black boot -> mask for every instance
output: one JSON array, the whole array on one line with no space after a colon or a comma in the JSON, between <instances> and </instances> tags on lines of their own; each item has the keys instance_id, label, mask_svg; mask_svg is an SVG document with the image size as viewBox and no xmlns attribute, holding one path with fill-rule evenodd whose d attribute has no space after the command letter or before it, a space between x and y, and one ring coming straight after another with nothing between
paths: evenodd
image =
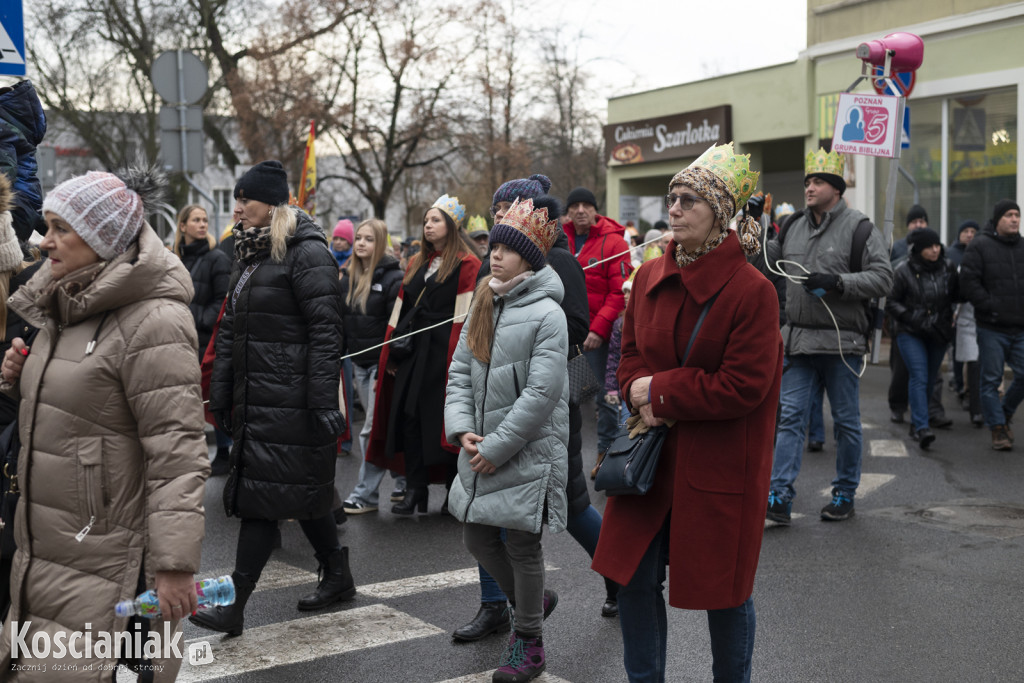
<instances>
[{"instance_id":1,"label":"black boot","mask_svg":"<svg viewBox=\"0 0 1024 683\"><path fill-rule=\"evenodd\" d=\"M210 476L217 476L226 475L230 471L229 452L229 448L225 447L218 447L215 457L211 464L211 471Z\"/></svg>"},{"instance_id":2,"label":"black boot","mask_svg":"<svg viewBox=\"0 0 1024 683\"><path fill-rule=\"evenodd\" d=\"M234 571L232 577L235 587L235 602L229 605L200 610L196 614L189 617L190 622L202 628L224 633L230 636L239 636L243 631L245 606L255 587L256 583L244 575Z\"/></svg>"},{"instance_id":3,"label":"black boot","mask_svg":"<svg viewBox=\"0 0 1024 683\"><path fill-rule=\"evenodd\" d=\"M411 515L416 511L423 513L427 513L428 495L428 491L427 487L407 488L405 497L402 501L392 506L392 514L403 515Z\"/></svg>"},{"instance_id":4,"label":"black boot","mask_svg":"<svg viewBox=\"0 0 1024 683\"><path fill-rule=\"evenodd\" d=\"M618 584L605 577L606 593L606 600L602 606L601 613L602 617L618 617L618 612L617 595L619 588Z\"/></svg>"},{"instance_id":5,"label":"black boot","mask_svg":"<svg viewBox=\"0 0 1024 683\"><path fill-rule=\"evenodd\" d=\"M349 566L348 555L349 551L348 547L342 547L325 558L318 555L320 580L315 591L301 598L298 602L297 608L304 611L321 609L340 601L352 599L357 592Z\"/></svg>"},{"instance_id":6,"label":"black boot","mask_svg":"<svg viewBox=\"0 0 1024 683\"><path fill-rule=\"evenodd\" d=\"M468 623L455 631L452 636L453 640L460 642L471 642L479 640L493 633L504 633L510 631L510 624L506 602L482 602L479 610L475 617Z\"/></svg>"}]
</instances>

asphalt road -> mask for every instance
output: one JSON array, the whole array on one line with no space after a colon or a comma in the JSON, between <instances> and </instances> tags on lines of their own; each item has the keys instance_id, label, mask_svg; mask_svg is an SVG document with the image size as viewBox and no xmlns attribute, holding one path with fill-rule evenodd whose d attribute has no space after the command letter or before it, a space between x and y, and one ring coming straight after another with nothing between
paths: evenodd
<instances>
[{"instance_id":1,"label":"asphalt road","mask_svg":"<svg viewBox=\"0 0 1024 683\"><path fill-rule=\"evenodd\" d=\"M759 681L1024 681L1024 621L1021 617L1024 526L1024 440L1013 452L992 452L987 430L974 430L947 390L947 412L956 422L924 453L906 438L906 426L891 424L885 397L888 367L869 367L860 388L865 447L862 483L853 520L829 524L818 520L834 471L834 444L829 436L824 453L805 453L791 528L766 528L754 596L758 617L753 679ZM351 518L339 528L343 545L351 547L351 567L361 591L354 601L320 613L298 613L294 604L315 582L316 562L296 523L282 523L283 541L246 612L246 634L228 641L188 624L185 638L209 641L214 663L183 668L181 680L266 682L291 681L395 682L488 681L505 643L500 635L469 645L452 644L449 633L474 615L480 601L471 557L462 545L460 523L439 514L444 488L432 488L428 515L405 519L391 515L389 503L378 512ZM567 533L544 536L547 582L562 598L544 628L549 671L540 681L599 682L624 680L618 620L600 617L604 584L589 568L589 558ZM669 609L669 681L710 681L711 662L705 614ZM221 501L223 478L215 478L207 487L203 574L232 569L238 521L225 518ZM356 481L359 454L338 460L338 484L343 497ZM595 451L593 415L585 409L585 458L592 462ZM593 503L602 510L605 497L592 493ZM392 480L386 478L381 491L389 493Z\"/></svg>"}]
</instances>

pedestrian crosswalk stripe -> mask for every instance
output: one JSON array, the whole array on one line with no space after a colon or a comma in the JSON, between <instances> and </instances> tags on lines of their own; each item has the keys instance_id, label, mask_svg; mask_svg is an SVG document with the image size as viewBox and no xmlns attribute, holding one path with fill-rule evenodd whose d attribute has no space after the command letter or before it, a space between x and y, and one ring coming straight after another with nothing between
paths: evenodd
<instances>
[{"instance_id":1,"label":"pedestrian crosswalk stripe","mask_svg":"<svg viewBox=\"0 0 1024 683\"><path fill-rule=\"evenodd\" d=\"M177 680L184 683L203 681L284 666L445 633L442 629L382 604L374 604L362 607L246 629L241 637L233 638L220 635L212 635L186 641L185 660ZM208 642L213 655L212 663L194 666L189 663L188 646Z\"/></svg>"},{"instance_id":2,"label":"pedestrian crosswalk stripe","mask_svg":"<svg viewBox=\"0 0 1024 683\"><path fill-rule=\"evenodd\" d=\"M316 572L309 571L280 561L270 561L265 567L257 584L257 591L272 590L311 583L315 584L319 581ZM212 577L232 574L233 569L208 570L202 569L197 575L205 577Z\"/></svg>"},{"instance_id":3,"label":"pedestrian crosswalk stripe","mask_svg":"<svg viewBox=\"0 0 1024 683\"><path fill-rule=\"evenodd\" d=\"M771 528L779 527L784 526L775 522L766 518L765 521L765 528ZM806 516L805 514L801 513L791 513L791 520L793 521L798 520Z\"/></svg>"},{"instance_id":4,"label":"pedestrian crosswalk stripe","mask_svg":"<svg viewBox=\"0 0 1024 683\"><path fill-rule=\"evenodd\" d=\"M856 494L856 498L862 498L871 494L894 479L896 475L887 474L867 473L863 473ZM831 497L831 486L820 491L823 496Z\"/></svg>"},{"instance_id":5,"label":"pedestrian crosswalk stripe","mask_svg":"<svg viewBox=\"0 0 1024 683\"><path fill-rule=\"evenodd\" d=\"M406 578L373 584L357 585L357 590L359 594L377 599L391 599L416 594L475 584L479 582L479 571L477 567L469 568ZM558 568L546 563L545 570L551 572Z\"/></svg>"},{"instance_id":6,"label":"pedestrian crosswalk stripe","mask_svg":"<svg viewBox=\"0 0 1024 683\"><path fill-rule=\"evenodd\" d=\"M492 680L493 670L469 675L443 681L440 683L490 683ZM533 680L539 683L568 683L570 682L546 672Z\"/></svg>"},{"instance_id":7,"label":"pedestrian crosswalk stripe","mask_svg":"<svg viewBox=\"0 0 1024 683\"><path fill-rule=\"evenodd\" d=\"M908 455L905 443L901 440L877 439L870 441L870 454L874 457L907 457Z\"/></svg>"}]
</instances>

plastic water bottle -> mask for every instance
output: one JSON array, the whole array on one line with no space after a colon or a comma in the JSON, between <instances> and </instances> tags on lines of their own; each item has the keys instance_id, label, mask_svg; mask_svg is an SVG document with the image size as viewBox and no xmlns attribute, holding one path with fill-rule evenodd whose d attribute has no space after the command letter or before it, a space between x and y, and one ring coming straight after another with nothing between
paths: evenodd
<instances>
[{"instance_id":1,"label":"plastic water bottle","mask_svg":"<svg viewBox=\"0 0 1024 683\"><path fill-rule=\"evenodd\" d=\"M196 589L199 609L233 604L235 600L235 587L231 575L226 575L221 577L204 579L196 582ZM133 600L120 601L115 607L115 614L119 617L128 617L137 615L146 618L155 618L161 615L156 589L146 591Z\"/></svg>"}]
</instances>

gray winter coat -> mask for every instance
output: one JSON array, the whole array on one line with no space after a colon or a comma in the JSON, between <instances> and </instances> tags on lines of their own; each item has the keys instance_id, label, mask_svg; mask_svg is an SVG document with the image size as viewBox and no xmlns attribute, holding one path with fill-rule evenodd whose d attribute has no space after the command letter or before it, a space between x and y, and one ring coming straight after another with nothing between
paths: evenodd
<instances>
[{"instance_id":1,"label":"gray winter coat","mask_svg":"<svg viewBox=\"0 0 1024 683\"><path fill-rule=\"evenodd\" d=\"M812 354L836 354L861 355L867 351L867 337L870 323L865 302L872 298L886 296L892 288L893 271L882 233L873 229L864 248L861 272L850 273L849 257L854 231L865 215L859 211L848 207L843 199L830 211L825 213L819 226L815 229L806 213L791 224L781 248L778 241L768 241L765 252L773 264L780 259L798 262L809 272L839 274L844 292L830 291L820 299L806 291L800 282L788 281L786 287L786 310L787 324L782 331L787 355ZM780 264L789 275L807 275L804 271L791 264ZM832 311L840 330L839 336L827 309Z\"/></svg>"},{"instance_id":2,"label":"gray winter coat","mask_svg":"<svg viewBox=\"0 0 1024 683\"><path fill-rule=\"evenodd\" d=\"M449 370L445 408L446 436L451 443L458 443L458 436L469 431L484 437L478 445L480 454L498 469L491 475L473 473L469 464L470 457L463 449L458 458L458 474L451 487L448 510L461 521L540 533L545 518L553 532L564 530L567 516L566 496L568 427L567 328L565 315L559 305L564 291L558 275L547 266L517 286L505 296L494 298L495 333L491 349L491 364L482 363L471 354L467 342L468 320L463 330Z\"/></svg>"}]
</instances>

